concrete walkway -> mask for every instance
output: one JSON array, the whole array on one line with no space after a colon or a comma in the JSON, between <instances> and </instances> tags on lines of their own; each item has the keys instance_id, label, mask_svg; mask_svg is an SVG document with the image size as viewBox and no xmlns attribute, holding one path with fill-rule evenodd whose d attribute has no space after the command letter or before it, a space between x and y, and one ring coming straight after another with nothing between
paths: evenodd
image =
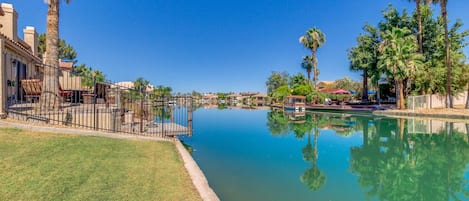
<instances>
[{"instance_id":1,"label":"concrete walkway","mask_svg":"<svg viewBox=\"0 0 469 201\"><path fill-rule=\"evenodd\" d=\"M209 185L207 180L205 176L191 156L178 139L174 140L166 138L157 137L141 136L126 134L112 133L108 133L99 131L64 128L49 127L27 124L19 122L7 120L0 120L0 126L7 127L17 128L30 131L44 132L75 135L92 136L106 137L110 138L125 139L148 140L157 141L167 141L174 142L175 146L184 162L184 165L190 176L192 181L195 186L201 197L205 201L219 201L219 199Z\"/></svg>"}]
</instances>

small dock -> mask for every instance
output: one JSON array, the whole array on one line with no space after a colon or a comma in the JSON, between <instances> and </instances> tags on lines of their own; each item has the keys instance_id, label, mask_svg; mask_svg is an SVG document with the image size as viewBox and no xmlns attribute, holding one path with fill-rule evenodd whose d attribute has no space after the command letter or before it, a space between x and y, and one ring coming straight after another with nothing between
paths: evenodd
<instances>
[{"instance_id":1,"label":"small dock","mask_svg":"<svg viewBox=\"0 0 469 201\"><path fill-rule=\"evenodd\" d=\"M186 134L192 134L192 132L189 128L179 124L173 123L151 123L147 128L146 133L157 134L161 134L165 136L174 136Z\"/></svg>"}]
</instances>

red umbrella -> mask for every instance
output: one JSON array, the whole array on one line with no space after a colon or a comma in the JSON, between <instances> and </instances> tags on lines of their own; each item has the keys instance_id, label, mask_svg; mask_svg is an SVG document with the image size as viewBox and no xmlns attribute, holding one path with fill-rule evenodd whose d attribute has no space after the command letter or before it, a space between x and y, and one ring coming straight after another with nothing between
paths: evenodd
<instances>
[{"instance_id":1,"label":"red umbrella","mask_svg":"<svg viewBox=\"0 0 469 201\"><path fill-rule=\"evenodd\" d=\"M341 89L337 89L331 92L333 94L351 94L351 92L347 90Z\"/></svg>"}]
</instances>

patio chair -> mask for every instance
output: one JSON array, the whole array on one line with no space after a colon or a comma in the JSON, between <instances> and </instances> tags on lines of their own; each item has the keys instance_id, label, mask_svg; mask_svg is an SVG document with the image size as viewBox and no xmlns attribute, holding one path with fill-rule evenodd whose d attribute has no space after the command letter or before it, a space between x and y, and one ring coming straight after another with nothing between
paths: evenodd
<instances>
[{"instance_id":1,"label":"patio chair","mask_svg":"<svg viewBox=\"0 0 469 201\"><path fill-rule=\"evenodd\" d=\"M42 81L38 79L29 79L27 80L21 80L21 86L23 87L24 93L24 97L26 98L30 98L33 103L34 101L35 100L39 100L40 95L41 97L42 87Z\"/></svg>"},{"instance_id":2,"label":"patio chair","mask_svg":"<svg viewBox=\"0 0 469 201\"><path fill-rule=\"evenodd\" d=\"M39 79L23 79L25 80L21 80L21 83L25 94L23 95L27 98L31 98L33 100L39 100L40 97L42 92L42 81ZM59 93L58 91L59 96L63 97L63 100L67 100L66 99L71 97L72 93L71 91L63 90L59 82Z\"/></svg>"},{"instance_id":3,"label":"patio chair","mask_svg":"<svg viewBox=\"0 0 469 201\"><path fill-rule=\"evenodd\" d=\"M100 83L96 83L94 88L93 93L84 94L83 95L85 104L91 104L94 102L94 98L95 94L93 94L96 93L96 103L99 104L108 103L107 101L108 97L107 94L108 90L110 87L109 85Z\"/></svg>"}]
</instances>

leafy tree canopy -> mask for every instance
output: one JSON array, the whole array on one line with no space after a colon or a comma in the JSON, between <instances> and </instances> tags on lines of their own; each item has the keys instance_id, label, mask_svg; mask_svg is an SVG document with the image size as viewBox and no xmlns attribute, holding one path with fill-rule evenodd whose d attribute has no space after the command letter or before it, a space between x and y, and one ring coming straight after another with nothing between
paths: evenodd
<instances>
[{"instance_id":1,"label":"leafy tree canopy","mask_svg":"<svg viewBox=\"0 0 469 201\"><path fill-rule=\"evenodd\" d=\"M77 53L73 47L69 44L67 44L65 40L61 39L59 39L59 50L58 48L59 54L59 59L60 59L64 61L69 61L75 63L77 62L76 57L77 57ZM46 34L44 33L39 35L38 39L39 57L42 58L46 50Z\"/></svg>"}]
</instances>

